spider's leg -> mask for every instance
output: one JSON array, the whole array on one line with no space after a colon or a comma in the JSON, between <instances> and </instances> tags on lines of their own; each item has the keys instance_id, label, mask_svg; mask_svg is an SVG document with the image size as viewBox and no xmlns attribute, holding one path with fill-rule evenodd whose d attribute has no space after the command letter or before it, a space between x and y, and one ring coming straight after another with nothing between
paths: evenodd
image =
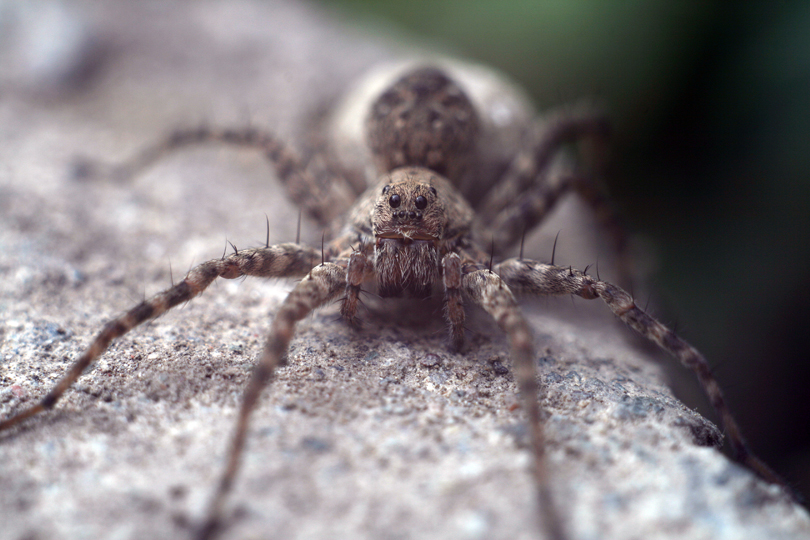
<instances>
[{"instance_id":1,"label":"spider's leg","mask_svg":"<svg viewBox=\"0 0 810 540\"><path fill-rule=\"evenodd\" d=\"M460 350L463 345L464 339L464 330L465 312L463 307L462 288L462 280L461 259L458 254L452 252L445 255L442 261L443 273L443 282L445 289L445 317L448 323L451 344L455 350Z\"/></svg>"},{"instance_id":2,"label":"spider's leg","mask_svg":"<svg viewBox=\"0 0 810 540\"><path fill-rule=\"evenodd\" d=\"M537 184L543 182L545 176L561 149L564 145L576 143L587 138L595 139L603 145L609 131L609 122L603 113L587 107L554 111L539 119L530 142L514 159L504 175L486 197L486 201L479 213L490 219L511 205L525 193L535 188Z\"/></svg>"},{"instance_id":3,"label":"spider's leg","mask_svg":"<svg viewBox=\"0 0 810 540\"><path fill-rule=\"evenodd\" d=\"M124 163L113 165L104 165L83 158L74 167L76 176L101 176L121 181L129 180L170 153L191 146L214 142L256 149L262 152L273 166L280 181L293 201L309 216L322 226L326 226L348 209L355 195L354 190L340 175L329 175L328 179L313 174L290 147L273 134L252 128L234 129L218 129L204 126L197 128L176 130L164 139L144 148L136 155Z\"/></svg>"},{"instance_id":4,"label":"spider's leg","mask_svg":"<svg viewBox=\"0 0 810 540\"><path fill-rule=\"evenodd\" d=\"M534 463L533 472L538 498L539 511L542 518L542 526L549 539L560 540L566 538L559 515L554 504L550 491L548 467L546 459L543 421L540 414L538 399L539 386L537 382L533 338L530 328L517 302L508 285L495 273L488 270L473 270L462 277L463 290L492 317L507 336L510 346L512 360L524 410L528 419Z\"/></svg>"},{"instance_id":5,"label":"spider's leg","mask_svg":"<svg viewBox=\"0 0 810 540\"><path fill-rule=\"evenodd\" d=\"M533 141L516 157L502 179L486 196L486 202L479 214L483 217L479 222L495 240L498 251L502 253L517 243L525 232L544 220L562 195L573 190L591 207L599 224L613 239L619 258L621 280L631 283L630 259L627 253L628 239L626 230L598 179L604 172L603 156L610 124L603 113L588 107L558 110L540 119ZM559 152L564 146L581 143L582 166Z\"/></svg>"},{"instance_id":6,"label":"spider's leg","mask_svg":"<svg viewBox=\"0 0 810 540\"><path fill-rule=\"evenodd\" d=\"M103 354L113 340L122 336L140 324L161 315L173 307L188 301L202 293L217 277L231 279L246 275L262 277L303 277L312 267L313 261L319 260L320 255L316 250L295 244L281 244L264 248L243 250L230 256L205 262L192 269L182 281L136 306L121 316L107 323L91 344L63 377L39 403L0 422L0 432L38 413L53 408L64 393L95 360Z\"/></svg>"},{"instance_id":7,"label":"spider's leg","mask_svg":"<svg viewBox=\"0 0 810 540\"><path fill-rule=\"evenodd\" d=\"M238 470L247 432L249 417L256 404L262 390L270 381L276 368L284 363L289 343L293 336L296 323L314 310L337 297L346 286L346 269L336 263L325 263L314 268L300 281L283 302L274 319L263 353L253 372L245 389L235 431L232 438L227 460L227 464L210 504L205 521L199 532L199 540L207 539L213 537L219 528L222 506Z\"/></svg>"},{"instance_id":8,"label":"spider's leg","mask_svg":"<svg viewBox=\"0 0 810 540\"><path fill-rule=\"evenodd\" d=\"M668 352L695 373L703 389L721 420L735 459L769 482L787 487L784 481L761 460L750 451L726 402L722 390L703 355L671 330L637 306L631 295L619 287L592 277L569 267L564 268L527 260L509 259L498 265L495 270L515 292L539 295L555 295L574 294L587 299L601 298L618 318L638 333Z\"/></svg>"},{"instance_id":9,"label":"spider's leg","mask_svg":"<svg viewBox=\"0 0 810 540\"><path fill-rule=\"evenodd\" d=\"M556 166L544 176L544 181L538 184L535 189L522 194L513 201L511 205L505 207L490 220L481 220L478 225L487 228L478 232L478 237L483 238L491 237L494 245L498 246L498 251L502 252L515 244L521 238L523 234L542 222L546 218L562 196L571 191L574 185L580 181L580 177L568 167L560 167Z\"/></svg>"},{"instance_id":10,"label":"spider's leg","mask_svg":"<svg viewBox=\"0 0 810 540\"><path fill-rule=\"evenodd\" d=\"M360 322L356 315L357 310L360 303L359 295L361 291L361 286L367 276L368 272L372 271L372 266L367 257L361 250L351 252L346 273L345 294L341 306L341 315L351 327L359 328Z\"/></svg>"}]
</instances>

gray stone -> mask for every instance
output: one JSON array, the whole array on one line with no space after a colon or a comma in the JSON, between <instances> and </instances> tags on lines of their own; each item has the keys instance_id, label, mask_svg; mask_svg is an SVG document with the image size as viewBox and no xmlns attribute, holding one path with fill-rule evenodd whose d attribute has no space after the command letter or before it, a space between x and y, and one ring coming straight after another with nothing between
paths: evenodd
<instances>
[{"instance_id":1,"label":"gray stone","mask_svg":"<svg viewBox=\"0 0 810 540\"><path fill-rule=\"evenodd\" d=\"M77 3L108 52L79 92L48 100L20 91L5 92L0 108L0 417L42 395L55 383L107 320L170 283L194 263L220 256L226 237L240 247L263 243L265 212L271 218L271 242L294 239L298 210L288 203L266 163L254 152L206 147L170 156L128 184L76 181L67 175L76 155L119 161L172 128L201 124L260 126L299 144L323 104L333 101L367 66L410 51L361 34L304 3L243 1ZM538 538L523 422L504 340L481 313L471 309L467 349L461 354L449 352L440 315L431 322L400 324L395 315L376 314L361 333L347 329L330 307L300 323L288 360L254 415L243 467L228 505L231 517L225 538ZM200 298L119 339L52 411L0 436L0 518L3 538L179 538L198 521L221 469L241 390L265 337L273 311L292 285L281 280L216 283ZM718 429L672 397L646 349L598 303L563 299L527 302L527 312L535 332L545 398L553 492L572 539L796 539L810 536L807 512L717 451ZM543 258L561 227L580 251L557 252L558 259L582 267L596 259L599 247L576 201L568 201L545 228L528 238L527 255ZM317 246L322 232L304 226L303 240Z\"/></svg>"}]
</instances>

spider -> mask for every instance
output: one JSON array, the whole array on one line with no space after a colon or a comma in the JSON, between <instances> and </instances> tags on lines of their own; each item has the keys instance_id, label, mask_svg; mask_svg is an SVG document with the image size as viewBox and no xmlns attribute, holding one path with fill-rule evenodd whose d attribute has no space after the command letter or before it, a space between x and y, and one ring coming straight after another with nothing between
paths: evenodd
<instances>
[{"instance_id":1,"label":"spider","mask_svg":"<svg viewBox=\"0 0 810 540\"><path fill-rule=\"evenodd\" d=\"M499 167L483 157L497 138L497 106L483 114L472 89L480 95L479 73L471 68L454 68L443 65L410 65L396 68L394 78L376 77L362 92L369 94L362 135L339 152L355 152L366 168L331 167L332 157L302 161L276 137L254 129L218 130L207 128L179 131L108 174L122 178L133 175L167 152L192 144L214 141L259 148L274 165L278 178L307 215L326 228L324 242L318 249L295 242L240 250L196 266L179 282L107 323L70 370L39 403L0 422L3 431L40 412L51 409L88 366L103 354L111 342L143 323L201 294L216 278L233 279L245 276L300 279L277 311L262 354L247 384L224 470L214 492L205 521L197 531L198 538L212 538L222 527L223 504L237 476L252 410L279 366L283 365L297 322L325 304L338 300L342 317L352 326L358 326L362 292L373 291L382 298L442 296L451 348L464 348L465 301L479 305L507 336L517 384L529 430L538 508L546 537L557 540L567 537L550 492L532 332L514 295L576 295L586 299L601 299L619 319L693 370L721 419L736 459L770 482L784 484L747 446L703 355L635 304L631 295L619 287L576 269L527 260L522 255L495 263L493 257L515 245L527 231L542 221L562 194L574 190L590 203L603 223L613 230L619 249L623 247L623 237L590 172L570 158L567 148L589 140L597 151L607 134L606 118L591 108L571 109L547 116L524 134L523 150ZM78 172L90 174L87 163Z\"/></svg>"}]
</instances>

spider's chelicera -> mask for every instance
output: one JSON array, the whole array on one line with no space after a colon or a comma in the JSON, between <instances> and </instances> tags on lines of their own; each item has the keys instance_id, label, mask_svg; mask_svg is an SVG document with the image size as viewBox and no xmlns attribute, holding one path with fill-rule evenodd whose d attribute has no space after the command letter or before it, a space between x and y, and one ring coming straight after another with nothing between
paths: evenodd
<instances>
[{"instance_id":1,"label":"spider's chelicera","mask_svg":"<svg viewBox=\"0 0 810 540\"><path fill-rule=\"evenodd\" d=\"M1 431L53 406L84 370L107 349L109 343L142 323L200 295L216 278L234 279L243 276L300 278L276 313L264 350L246 388L227 463L198 536L208 538L217 530L223 502L235 478L252 411L263 388L283 362L297 322L321 306L340 298L342 317L355 326L361 291L372 290L382 297L443 295L451 346L461 349L464 339L465 300L480 305L507 335L516 378L530 430L534 462L533 471L543 526L549 538L565 538L565 533L549 493L532 332L515 298L516 293L531 295L576 295L588 299L601 299L619 319L693 369L722 421L736 459L767 480L781 484L781 480L748 450L707 362L699 352L637 306L630 294L618 287L574 269L514 257L493 265L487 247L491 239L501 252L514 245L527 230L541 221L563 192L575 190L610 224L599 192L579 166L559 167L554 159L563 145L585 138L603 140L607 126L603 117L592 110L573 110L549 116L525 137L524 149L509 163L498 182L482 196L480 185L468 180L475 176L484 122L462 87L441 68L418 67L405 72L378 95L369 108L365 123L367 148L382 178L359 194L358 182L332 176L328 183L301 164L290 150L272 135L254 130L215 130L206 128L179 132L144 153L117 173L133 174L171 149L210 140L260 148L270 159L289 194L311 218L335 232L328 244L317 249L295 242L238 251L194 267L181 282L141 303L106 325L61 381L37 404L0 423ZM345 194L355 192L355 203ZM477 202L475 212L468 200Z\"/></svg>"}]
</instances>

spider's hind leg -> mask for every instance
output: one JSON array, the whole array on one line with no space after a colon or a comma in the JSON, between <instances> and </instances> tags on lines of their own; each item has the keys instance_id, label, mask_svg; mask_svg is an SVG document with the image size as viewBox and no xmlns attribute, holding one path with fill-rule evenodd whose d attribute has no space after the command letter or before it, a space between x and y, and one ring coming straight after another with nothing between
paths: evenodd
<instances>
[{"instance_id":1,"label":"spider's hind leg","mask_svg":"<svg viewBox=\"0 0 810 540\"><path fill-rule=\"evenodd\" d=\"M562 109L549 114L538 122L532 142L518 154L501 180L486 197L486 203L481 210L479 223L487 228L484 237L492 238L499 252L503 253L518 242L524 233L542 222L555 207L562 196L573 191L591 208L599 225L613 240L618 257L620 282L630 284L634 276L628 250L628 234L599 180L605 170L604 159L610 125L604 114L591 107L580 107L572 109ZM560 150L576 144L582 159L575 159Z\"/></svg>"},{"instance_id":2,"label":"spider's hind leg","mask_svg":"<svg viewBox=\"0 0 810 540\"><path fill-rule=\"evenodd\" d=\"M271 133L253 128L221 129L203 126L198 128L176 130L161 140L146 147L127 161L114 165L104 164L85 158L78 158L73 167L73 176L79 179L101 177L121 182L128 181L169 154L188 147L210 143L220 143L245 148L253 148L262 152L271 164L290 198L321 226L326 226L348 209L355 195L354 190L340 174L314 174L288 145Z\"/></svg>"}]
</instances>

